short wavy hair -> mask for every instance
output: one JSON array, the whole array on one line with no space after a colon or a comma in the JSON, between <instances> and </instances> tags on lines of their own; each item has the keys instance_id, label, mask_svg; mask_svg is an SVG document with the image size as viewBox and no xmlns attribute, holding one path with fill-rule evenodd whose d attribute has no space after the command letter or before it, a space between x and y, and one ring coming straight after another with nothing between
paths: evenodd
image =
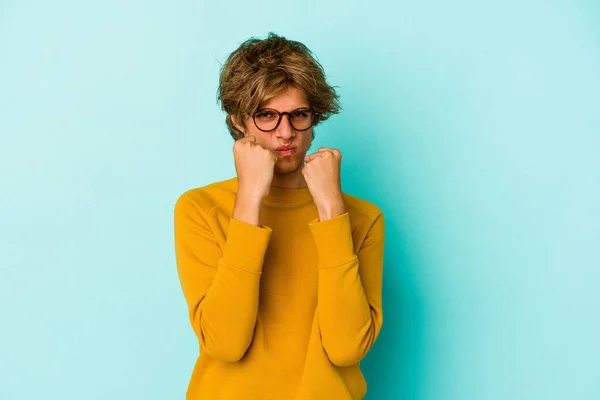
<instances>
[{"instance_id":1,"label":"short wavy hair","mask_svg":"<svg viewBox=\"0 0 600 400\"><path fill-rule=\"evenodd\" d=\"M223 111L227 113L226 124L232 137L236 140L243 138L244 134L236 128L231 119L232 114L241 124L245 124L247 114L255 111L271 99L292 86L302 91L310 106L316 113L314 125L326 120L332 115L340 112L341 108L339 97L334 88L328 84L323 67L304 44L270 32L265 40L252 37L241 44L235 51L230 54L225 63L221 66L217 99Z\"/></svg>"}]
</instances>

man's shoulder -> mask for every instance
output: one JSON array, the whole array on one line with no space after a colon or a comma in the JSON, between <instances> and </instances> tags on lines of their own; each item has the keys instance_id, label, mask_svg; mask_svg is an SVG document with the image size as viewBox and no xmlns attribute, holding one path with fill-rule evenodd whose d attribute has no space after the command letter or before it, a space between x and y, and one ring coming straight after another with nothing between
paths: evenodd
<instances>
[{"instance_id":1,"label":"man's shoulder","mask_svg":"<svg viewBox=\"0 0 600 400\"><path fill-rule=\"evenodd\" d=\"M344 192L343 194L346 206L349 213L355 220L367 220L363 222L371 222L378 218L383 216L383 213L379 206L373 202L363 198L349 194Z\"/></svg>"},{"instance_id":2,"label":"man's shoulder","mask_svg":"<svg viewBox=\"0 0 600 400\"><path fill-rule=\"evenodd\" d=\"M197 209L207 212L215 206L234 198L237 191L237 177L227 179L215 182L200 187L196 187L188 189L178 196L176 203L176 207L193 205Z\"/></svg>"}]
</instances>

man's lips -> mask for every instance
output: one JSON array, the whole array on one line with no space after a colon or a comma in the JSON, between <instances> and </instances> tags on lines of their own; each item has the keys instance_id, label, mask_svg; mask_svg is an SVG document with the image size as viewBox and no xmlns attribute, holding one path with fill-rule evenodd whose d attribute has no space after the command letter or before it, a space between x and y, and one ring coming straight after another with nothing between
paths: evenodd
<instances>
[{"instance_id":1,"label":"man's lips","mask_svg":"<svg viewBox=\"0 0 600 400\"><path fill-rule=\"evenodd\" d=\"M291 147L287 148L280 148L276 150L277 152L278 153L282 155L290 155L296 152L296 148L294 147Z\"/></svg>"}]
</instances>

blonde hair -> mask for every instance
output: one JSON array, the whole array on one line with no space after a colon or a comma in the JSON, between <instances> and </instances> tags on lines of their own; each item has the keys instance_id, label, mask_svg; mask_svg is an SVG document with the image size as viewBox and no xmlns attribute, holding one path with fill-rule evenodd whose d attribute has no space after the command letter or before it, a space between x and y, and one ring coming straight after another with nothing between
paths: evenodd
<instances>
[{"instance_id":1,"label":"blonde hair","mask_svg":"<svg viewBox=\"0 0 600 400\"><path fill-rule=\"evenodd\" d=\"M226 124L232 137L236 140L244 137L243 133L236 128L231 119L231 115L243 125L248 113L254 112L271 99L292 86L302 91L310 106L316 113L314 125L326 120L332 115L340 112L341 106L335 89L327 83L323 67L313 56L311 51L302 43L290 40L270 32L266 39L251 38L242 43L235 51L231 53L221 68L217 97L222 109L227 113Z\"/></svg>"}]
</instances>

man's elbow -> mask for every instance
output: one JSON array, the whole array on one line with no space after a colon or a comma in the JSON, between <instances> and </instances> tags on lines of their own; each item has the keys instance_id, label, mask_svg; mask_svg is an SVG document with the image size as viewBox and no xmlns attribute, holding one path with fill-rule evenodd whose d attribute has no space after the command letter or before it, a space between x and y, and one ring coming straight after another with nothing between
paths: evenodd
<instances>
[{"instance_id":1,"label":"man's elbow","mask_svg":"<svg viewBox=\"0 0 600 400\"><path fill-rule=\"evenodd\" d=\"M241 360L246 353L252 340L252 335L246 336L238 334L233 336L230 331L226 334L221 331L215 331L206 326L199 324L197 331L200 343L200 351L204 351L213 359L229 363L235 363Z\"/></svg>"},{"instance_id":2,"label":"man's elbow","mask_svg":"<svg viewBox=\"0 0 600 400\"><path fill-rule=\"evenodd\" d=\"M364 336L358 338L354 337L346 337L344 340L338 337L331 340L326 340L323 337L323 347L327 356L331 363L339 367L345 367L352 366L359 363L364 358L375 342L377 335L373 329L369 329Z\"/></svg>"},{"instance_id":3,"label":"man's elbow","mask_svg":"<svg viewBox=\"0 0 600 400\"><path fill-rule=\"evenodd\" d=\"M335 346L329 349L325 347L325 351L330 362L334 365L341 367L347 367L352 366L358 364L362 360L365 355L365 352L358 348L345 348L342 346Z\"/></svg>"},{"instance_id":4,"label":"man's elbow","mask_svg":"<svg viewBox=\"0 0 600 400\"><path fill-rule=\"evenodd\" d=\"M233 343L204 343L201 347L200 351L206 351L207 355L216 360L228 363L235 363L239 361L243 358L249 346L245 345L241 345Z\"/></svg>"}]
</instances>

